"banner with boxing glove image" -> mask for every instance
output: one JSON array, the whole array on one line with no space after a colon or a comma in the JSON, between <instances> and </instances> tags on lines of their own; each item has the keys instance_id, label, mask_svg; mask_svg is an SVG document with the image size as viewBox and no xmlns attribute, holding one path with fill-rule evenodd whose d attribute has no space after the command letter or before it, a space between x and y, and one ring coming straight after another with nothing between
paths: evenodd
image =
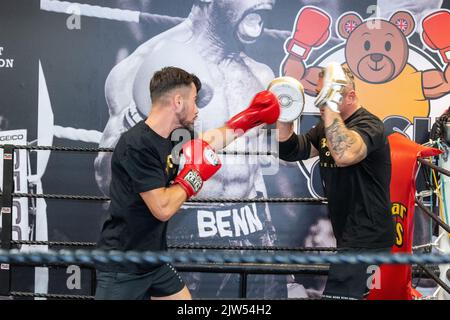
<instances>
[{"instance_id":1,"label":"banner with boxing glove image","mask_svg":"<svg viewBox=\"0 0 450 320\"><path fill-rule=\"evenodd\" d=\"M393 2L379 1L375 15L364 20L359 13L352 10L342 13L334 22L326 9L319 7L304 7L297 15L290 38L285 43L285 57L280 66L280 74L295 77L304 85L306 94L306 112L312 103L315 96L314 89L320 70L331 62L338 61L353 73L355 88L360 104L384 121L386 133L394 133L393 138L400 133L420 144L428 141L431 124L450 104L449 68L450 38L438 30L444 26L450 27L450 11L422 3L422 11L408 3L406 7L402 7L402 2ZM393 163L391 194L393 198L392 211L396 221L397 242L392 252L411 252L413 240L415 244L425 241L432 242L435 238L431 235L424 236L424 216L414 216L414 196L417 165L416 158L427 155L413 152L410 167L405 168L403 162L398 162L399 154L403 156L401 144L397 143L395 138L391 148ZM369 298L380 299L411 299L413 295L411 283L411 266L383 266L381 289L374 289ZM307 59L312 47L319 49L324 46L333 30L343 42L328 50L312 63ZM422 174L417 179L417 191L425 189ZM311 19L317 22L316 29L305 31ZM399 189L412 194L399 196ZM412 233L414 224L416 232ZM410 180L409 175L415 179Z\"/></svg>"}]
</instances>

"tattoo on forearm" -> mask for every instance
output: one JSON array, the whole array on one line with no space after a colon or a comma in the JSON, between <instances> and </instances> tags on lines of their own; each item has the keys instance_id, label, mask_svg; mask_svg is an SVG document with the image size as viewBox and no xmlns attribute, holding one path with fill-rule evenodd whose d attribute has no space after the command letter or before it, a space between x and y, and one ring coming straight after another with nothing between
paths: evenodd
<instances>
[{"instance_id":1,"label":"tattoo on forearm","mask_svg":"<svg viewBox=\"0 0 450 320\"><path fill-rule=\"evenodd\" d=\"M333 123L329 126L325 128L325 133L330 146L333 152L338 158L342 158L346 150L350 148L356 142L355 138L347 133L348 129L347 129L342 121L338 119L334 119Z\"/></svg>"}]
</instances>

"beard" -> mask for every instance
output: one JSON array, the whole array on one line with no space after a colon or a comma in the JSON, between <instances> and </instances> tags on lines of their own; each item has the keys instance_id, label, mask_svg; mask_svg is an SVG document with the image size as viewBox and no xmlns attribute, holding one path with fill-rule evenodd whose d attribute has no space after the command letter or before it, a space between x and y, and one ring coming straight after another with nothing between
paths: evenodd
<instances>
[{"instance_id":1,"label":"beard","mask_svg":"<svg viewBox=\"0 0 450 320\"><path fill-rule=\"evenodd\" d=\"M194 131L195 118L192 120L188 120L187 117L182 116L179 120L182 127L190 131Z\"/></svg>"},{"instance_id":2,"label":"beard","mask_svg":"<svg viewBox=\"0 0 450 320\"><path fill-rule=\"evenodd\" d=\"M178 113L178 120L181 126L186 129L192 132L194 129L195 120L197 119L198 115L199 114L195 114L191 119L192 114L190 117L188 110L189 110L188 106L185 106L185 107L179 115Z\"/></svg>"},{"instance_id":3,"label":"beard","mask_svg":"<svg viewBox=\"0 0 450 320\"><path fill-rule=\"evenodd\" d=\"M184 128L190 131L193 131L194 129L194 124L193 120L192 122L186 122L188 121L184 122L181 123L183 127Z\"/></svg>"}]
</instances>

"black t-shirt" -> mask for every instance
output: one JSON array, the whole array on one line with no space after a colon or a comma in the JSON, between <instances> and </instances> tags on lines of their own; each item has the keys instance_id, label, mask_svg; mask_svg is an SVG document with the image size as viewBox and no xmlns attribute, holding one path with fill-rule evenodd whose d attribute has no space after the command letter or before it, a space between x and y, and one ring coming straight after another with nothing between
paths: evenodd
<instances>
[{"instance_id":1,"label":"black t-shirt","mask_svg":"<svg viewBox=\"0 0 450 320\"><path fill-rule=\"evenodd\" d=\"M121 136L115 148L111 162L112 179L110 189L111 204L109 208L109 217L104 223L98 247L102 250L139 251L157 251L166 250L166 236L167 222L163 222L154 217L141 197L139 193L159 188L167 187L176 175L178 168L171 159L171 152L175 143L169 138L162 137L152 130L144 121L141 121ZM144 271L152 269L151 267L124 268L114 265L101 265L97 268L106 271Z\"/></svg>"},{"instance_id":2,"label":"black t-shirt","mask_svg":"<svg viewBox=\"0 0 450 320\"><path fill-rule=\"evenodd\" d=\"M346 127L359 133L367 147L367 157L359 163L346 167L337 167L333 158L327 146L324 128L324 124L322 120L306 134L298 136L293 135L288 141L280 144L280 158L290 161L303 160L309 156L309 142L319 151L320 171L329 205L329 213L338 247L375 248L388 247L394 244L394 224L390 209L390 187L391 169L390 150L383 124L378 118L363 108L359 109L345 120Z\"/></svg>"}]
</instances>

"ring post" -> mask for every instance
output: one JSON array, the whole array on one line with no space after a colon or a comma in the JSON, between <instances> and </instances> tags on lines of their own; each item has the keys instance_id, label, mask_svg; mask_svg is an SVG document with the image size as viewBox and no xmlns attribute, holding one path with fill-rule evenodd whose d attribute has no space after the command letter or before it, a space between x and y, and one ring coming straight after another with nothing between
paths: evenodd
<instances>
[{"instance_id":1,"label":"ring post","mask_svg":"<svg viewBox=\"0 0 450 320\"><path fill-rule=\"evenodd\" d=\"M12 194L14 190L13 172L14 156L14 147L11 145L3 145L3 181L1 203L1 215L2 219L1 240L1 248L4 250L11 250L12 232L12 214L13 199ZM10 264L2 263L0 267L0 295L6 296L10 296L11 287Z\"/></svg>"}]
</instances>

